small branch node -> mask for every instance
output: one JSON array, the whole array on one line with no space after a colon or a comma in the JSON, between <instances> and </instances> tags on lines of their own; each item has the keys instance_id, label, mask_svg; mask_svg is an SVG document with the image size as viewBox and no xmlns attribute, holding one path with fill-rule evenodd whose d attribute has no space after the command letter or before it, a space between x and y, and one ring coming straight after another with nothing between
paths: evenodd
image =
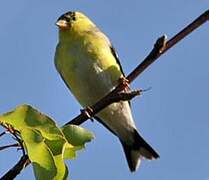
<instances>
[{"instance_id":1,"label":"small branch node","mask_svg":"<svg viewBox=\"0 0 209 180\"><path fill-rule=\"evenodd\" d=\"M133 90L135 91L125 92L120 92L117 94L116 95L116 99L118 99L118 101L127 101L132 99L137 96L141 95L142 90Z\"/></svg>"},{"instance_id":2,"label":"small branch node","mask_svg":"<svg viewBox=\"0 0 209 180\"><path fill-rule=\"evenodd\" d=\"M91 115L93 112L92 108L88 106L89 107L87 107L84 109L79 110L81 111L81 115L82 114L88 118L89 120L90 118L93 123L92 115Z\"/></svg>"},{"instance_id":3,"label":"small branch node","mask_svg":"<svg viewBox=\"0 0 209 180\"><path fill-rule=\"evenodd\" d=\"M166 47L167 39L167 35L164 35L159 38L157 40L154 46L154 47L159 53L160 54L163 52Z\"/></svg>"}]
</instances>

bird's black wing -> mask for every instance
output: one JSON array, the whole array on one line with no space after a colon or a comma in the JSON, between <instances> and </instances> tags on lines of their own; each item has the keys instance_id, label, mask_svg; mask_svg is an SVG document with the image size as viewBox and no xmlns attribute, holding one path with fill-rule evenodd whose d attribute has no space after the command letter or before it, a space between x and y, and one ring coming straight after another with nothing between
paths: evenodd
<instances>
[{"instance_id":1,"label":"bird's black wing","mask_svg":"<svg viewBox=\"0 0 209 180\"><path fill-rule=\"evenodd\" d=\"M124 77L126 77L121 65L119 59L118 55L115 49L112 45L111 43L110 48L111 52L115 58L117 63L118 63L121 71ZM131 106L131 105L130 101L128 101L130 106ZM130 90L129 88L128 90Z\"/></svg>"},{"instance_id":2,"label":"bird's black wing","mask_svg":"<svg viewBox=\"0 0 209 180\"><path fill-rule=\"evenodd\" d=\"M109 46L112 54L116 60L116 62L117 62L124 77L125 77L125 74L120 63L118 55L115 49L112 45L112 44Z\"/></svg>"}]
</instances>

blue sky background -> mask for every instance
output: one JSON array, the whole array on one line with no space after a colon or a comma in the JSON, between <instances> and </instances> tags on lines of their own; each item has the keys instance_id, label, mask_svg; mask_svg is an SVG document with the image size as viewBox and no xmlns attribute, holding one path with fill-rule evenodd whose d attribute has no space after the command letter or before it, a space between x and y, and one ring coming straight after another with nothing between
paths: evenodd
<instances>
[{"instance_id":1,"label":"blue sky background","mask_svg":"<svg viewBox=\"0 0 209 180\"><path fill-rule=\"evenodd\" d=\"M115 1L90 1L74 0L68 1L60 0L53 1L1 0L0 7L0 47L1 51L0 68L0 114L8 111L23 103L29 103L58 121L58 125L62 125L79 113L80 107L66 87L57 73L54 66L54 53L57 42L57 28L54 23L60 15L70 10L76 10L81 11L88 15L108 36L117 50L126 75L144 58L151 49L156 39L163 34L167 34L169 38L203 12L209 8L209 1L187 1L183 0L169 1L163 0L153 1L149 0ZM97 123L87 122L82 125L95 133L96 138L92 143L88 144L85 151L79 152L77 160L68 162L71 180L98 179L103 180L110 179L132 180L145 179L154 180L158 179L165 180L187 179L192 180L209 180L209 109L209 48L209 23L207 23L169 51L148 69L131 85L133 89L152 87L152 89L132 101L133 114L137 125L144 137L161 155L160 160L149 162L143 161L138 171L134 175L130 173L119 141L102 126ZM4 173L16 163L21 153L13 149L0 152L0 174ZM17 179L32 179L33 175L31 165L19 175ZM8 138L0 138L0 144L9 143Z\"/></svg>"}]
</instances>

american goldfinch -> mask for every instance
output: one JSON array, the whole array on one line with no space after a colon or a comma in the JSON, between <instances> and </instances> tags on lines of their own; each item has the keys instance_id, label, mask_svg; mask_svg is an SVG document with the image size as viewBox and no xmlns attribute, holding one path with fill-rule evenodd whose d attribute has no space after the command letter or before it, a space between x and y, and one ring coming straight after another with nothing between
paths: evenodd
<instances>
[{"instance_id":1,"label":"american goldfinch","mask_svg":"<svg viewBox=\"0 0 209 180\"><path fill-rule=\"evenodd\" d=\"M108 93L119 83L119 79L125 77L123 72L117 55L109 40L96 26L89 18L80 12L67 12L58 18L56 24L59 30L59 41L56 48L55 59L55 66L60 75L69 89L84 108L94 104ZM155 151L142 137L138 132L132 116L130 105L128 101L122 101L110 105L97 114L94 118L100 122L119 138L125 153L128 164L131 172L135 171L138 167L142 158L150 159L150 160L158 158L160 156Z\"/></svg>"}]
</instances>

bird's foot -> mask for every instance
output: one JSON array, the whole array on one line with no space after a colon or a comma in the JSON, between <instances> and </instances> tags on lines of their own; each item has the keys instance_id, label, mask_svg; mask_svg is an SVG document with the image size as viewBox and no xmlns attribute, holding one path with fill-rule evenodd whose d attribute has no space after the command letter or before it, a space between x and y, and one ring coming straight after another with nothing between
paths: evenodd
<instances>
[{"instance_id":1,"label":"bird's foot","mask_svg":"<svg viewBox=\"0 0 209 180\"><path fill-rule=\"evenodd\" d=\"M127 90L131 89L130 88L129 84L129 80L124 77L120 77L119 80L118 80L122 87L122 89Z\"/></svg>"},{"instance_id":2,"label":"bird's foot","mask_svg":"<svg viewBox=\"0 0 209 180\"><path fill-rule=\"evenodd\" d=\"M87 107L84 109L82 109L80 110L82 114L84 114L86 116L93 122L93 119L91 115L89 115L93 113L93 109L92 111L91 107L87 106L89 107Z\"/></svg>"}]
</instances>

